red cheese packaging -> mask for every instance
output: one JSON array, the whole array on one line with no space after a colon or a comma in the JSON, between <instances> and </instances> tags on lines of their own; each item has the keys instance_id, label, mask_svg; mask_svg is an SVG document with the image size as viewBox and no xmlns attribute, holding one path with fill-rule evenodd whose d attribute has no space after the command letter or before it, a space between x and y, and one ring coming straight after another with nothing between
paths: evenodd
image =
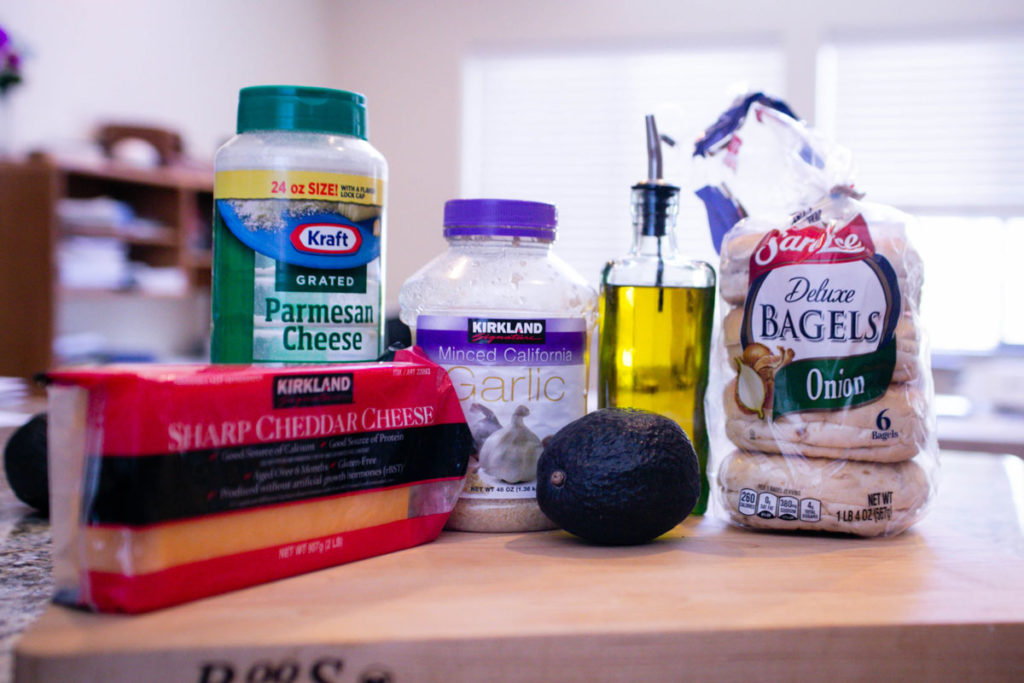
<instances>
[{"instance_id":1,"label":"red cheese packaging","mask_svg":"<svg viewBox=\"0 0 1024 683\"><path fill-rule=\"evenodd\" d=\"M59 370L49 374L49 465L56 601L102 611L141 612L426 543L437 538L457 498L473 445L458 399L445 371L415 349L396 352L395 361L325 366L134 365Z\"/></svg>"}]
</instances>

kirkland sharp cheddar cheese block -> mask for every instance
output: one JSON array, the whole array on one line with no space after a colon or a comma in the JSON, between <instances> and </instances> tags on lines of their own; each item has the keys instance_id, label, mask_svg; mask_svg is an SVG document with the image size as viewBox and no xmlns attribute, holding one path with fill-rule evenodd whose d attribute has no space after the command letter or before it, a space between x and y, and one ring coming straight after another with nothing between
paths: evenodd
<instances>
[{"instance_id":1,"label":"kirkland sharp cheddar cheese block","mask_svg":"<svg viewBox=\"0 0 1024 683\"><path fill-rule=\"evenodd\" d=\"M103 611L139 612L428 542L438 536L457 497L473 445L459 402L445 372L416 350L398 352L394 362L277 368L238 366L124 366L51 372L49 449L57 600Z\"/></svg>"}]
</instances>

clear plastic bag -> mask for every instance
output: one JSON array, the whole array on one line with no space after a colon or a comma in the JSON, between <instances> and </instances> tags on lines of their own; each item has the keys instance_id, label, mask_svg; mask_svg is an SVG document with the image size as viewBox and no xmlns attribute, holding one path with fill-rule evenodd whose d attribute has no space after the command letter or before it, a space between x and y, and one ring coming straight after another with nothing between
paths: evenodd
<instances>
[{"instance_id":1,"label":"clear plastic bag","mask_svg":"<svg viewBox=\"0 0 1024 683\"><path fill-rule=\"evenodd\" d=\"M863 201L853 188L851 156L801 124L782 103L755 94L738 103L698 142L696 155L709 184L697 193L705 200L720 256L721 331L707 407L712 436L712 482L715 509L735 523L749 528L833 532L870 536L899 534L920 518L935 492L938 466L931 374L919 312L924 267L906 234L911 217L892 208Z\"/></svg>"}]
</instances>

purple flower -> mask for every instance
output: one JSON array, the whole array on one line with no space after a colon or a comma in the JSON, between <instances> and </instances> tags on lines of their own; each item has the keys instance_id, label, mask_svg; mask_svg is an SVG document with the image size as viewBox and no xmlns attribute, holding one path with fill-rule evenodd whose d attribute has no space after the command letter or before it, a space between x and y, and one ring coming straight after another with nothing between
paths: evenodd
<instances>
[{"instance_id":1,"label":"purple flower","mask_svg":"<svg viewBox=\"0 0 1024 683\"><path fill-rule=\"evenodd\" d=\"M22 81L20 69L22 60L7 32L0 26L0 96L6 96L7 92Z\"/></svg>"}]
</instances>

